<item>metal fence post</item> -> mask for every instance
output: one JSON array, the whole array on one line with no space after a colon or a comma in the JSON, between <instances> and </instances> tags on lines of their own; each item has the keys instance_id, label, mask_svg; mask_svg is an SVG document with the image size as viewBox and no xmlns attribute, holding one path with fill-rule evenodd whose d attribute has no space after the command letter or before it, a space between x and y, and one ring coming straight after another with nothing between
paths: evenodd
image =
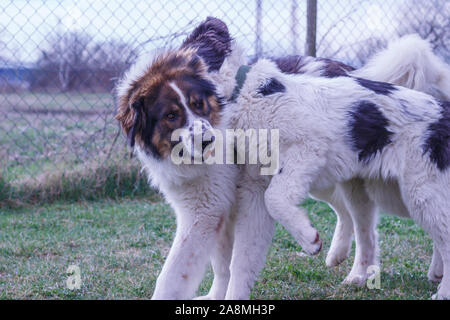
<instances>
[{"instance_id":1,"label":"metal fence post","mask_svg":"<svg viewBox=\"0 0 450 320\"><path fill-rule=\"evenodd\" d=\"M298 8L297 0L292 0L291 5L291 23L292 43L292 50L293 50L292 54L298 54L297 42L299 37L297 31L299 23L298 22L297 10Z\"/></svg>"},{"instance_id":2,"label":"metal fence post","mask_svg":"<svg viewBox=\"0 0 450 320\"><path fill-rule=\"evenodd\" d=\"M317 19L317 0L307 0L307 26L306 35L305 54L311 56L316 56L316 41Z\"/></svg>"},{"instance_id":3,"label":"metal fence post","mask_svg":"<svg viewBox=\"0 0 450 320\"><path fill-rule=\"evenodd\" d=\"M0 24L0 190L4 180L14 186L27 184L39 186L57 171L66 174L84 171L90 177L97 164L106 165L104 159L118 160L126 155L125 140L118 130L118 122L114 118L116 106L112 90L122 75L138 57L171 48L175 49L206 16L217 16L228 25L230 34L245 51L250 63L263 56L271 57L301 54L326 57L360 67L391 38L415 32L423 38L428 38L433 49L446 63L450 63L449 11L450 0L432 0L424 1L348 0L320 2L320 18L318 14L318 0L252 0L248 1L222 0L199 1L184 0L181 7L169 1L141 1L139 6L124 6L119 0L103 1L90 1L88 5L74 8L73 1L0 1L0 11L5 19Z\"/></svg>"},{"instance_id":4,"label":"metal fence post","mask_svg":"<svg viewBox=\"0 0 450 320\"><path fill-rule=\"evenodd\" d=\"M262 0L256 0L256 30L255 51L255 56L259 58L262 54Z\"/></svg>"}]
</instances>

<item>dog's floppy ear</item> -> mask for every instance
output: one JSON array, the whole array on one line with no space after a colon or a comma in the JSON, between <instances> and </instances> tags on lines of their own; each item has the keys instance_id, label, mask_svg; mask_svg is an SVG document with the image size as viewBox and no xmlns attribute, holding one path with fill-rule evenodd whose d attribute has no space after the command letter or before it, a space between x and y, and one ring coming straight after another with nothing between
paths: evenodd
<instances>
[{"instance_id":1,"label":"dog's floppy ear","mask_svg":"<svg viewBox=\"0 0 450 320\"><path fill-rule=\"evenodd\" d=\"M130 100L131 93L119 97L117 113L115 117L119 122L122 129L126 135L128 144L132 147L134 147L136 133L139 125L142 120L143 106L143 102L142 98L137 100L130 106L129 100Z\"/></svg>"},{"instance_id":2,"label":"dog's floppy ear","mask_svg":"<svg viewBox=\"0 0 450 320\"><path fill-rule=\"evenodd\" d=\"M214 71L219 70L223 63L225 58L231 53L231 45L232 39L225 23L219 19L212 17L208 17L208 18L193 30L193 31L183 43L181 48L197 48L197 53L205 62L208 66L208 71Z\"/></svg>"},{"instance_id":3,"label":"dog's floppy ear","mask_svg":"<svg viewBox=\"0 0 450 320\"><path fill-rule=\"evenodd\" d=\"M143 111L143 100L142 98L137 100L130 106L133 110L134 115L133 117L133 121L129 131L128 130L127 139L129 144L131 148L133 148L135 144L135 140L136 132L142 121Z\"/></svg>"}]
</instances>

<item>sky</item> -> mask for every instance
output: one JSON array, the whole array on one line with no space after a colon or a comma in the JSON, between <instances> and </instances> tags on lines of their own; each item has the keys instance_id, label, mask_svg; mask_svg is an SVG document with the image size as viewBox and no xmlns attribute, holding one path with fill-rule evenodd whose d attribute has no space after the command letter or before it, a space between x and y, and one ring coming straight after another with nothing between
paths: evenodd
<instances>
[{"instance_id":1,"label":"sky","mask_svg":"<svg viewBox=\"0 0 450 320\"><path fill-rule=\"evenodd\" d=\"M146 51L167 45L162 38L174 33L190 31L198 23L208 16L215 16L225 21L236 40L253 52L255 40L256 10L256 0L250 1L223 0L219 1L193 0L125 0L80 0L76 1L52 0L16 0L12 1L0 0L0 56L9 60L31 62L36 60L41 50L49 46L46 37L56 32L81 31L89 33L95 41L118 40L129 43ZM318 41L324 53L332 53L343 45L358 43L372 36L395 37L396 20L394 14L404 0L319 0L318 19ZM296 16L298 21L296 29L296 46L294 45L292 27L292 0L262 0L262 36L264 53L270 55L303 53L305 33L306 9L306 0L297 0ZM325 39L320 41L325 34Z\"/></svg>"}]
</instances>

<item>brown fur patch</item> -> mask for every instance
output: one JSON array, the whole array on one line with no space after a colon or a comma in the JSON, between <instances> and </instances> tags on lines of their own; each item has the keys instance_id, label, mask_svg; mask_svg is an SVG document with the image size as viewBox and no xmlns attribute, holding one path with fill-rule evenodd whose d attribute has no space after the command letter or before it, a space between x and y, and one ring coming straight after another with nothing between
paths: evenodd
<instances>
[{"instance_id":1,"label":"brown fur patch","mask_svg":"<svg viewBox=\"0 0 450 320\"><path fill-rule=\"evenodd\" d=\"M207 102L209 105L211 109L210 121L213 126L218 124L220 120L220 112L222 108L222 107L220 103L217 99L216 97L210 96L212 97L208 97Z\"/></svg>"},{"instance_id":2,"label":"brown fur patch","mask_svg":"<svg viewBox=\"0 0 450 320\"><path fill-rule=\"evenodd\" d=\"M173 144L170 140L172 132L186 124L187 115L178 95L169 85L172 81L178 86L185 97L189 108L197 115L209 120L212 125L217 124L219 119L220 101L215 92L215 86L208 80L206 64L196 54L196 49L187 48L168 52L156 58L148 68L144 75L132 82L124 95L118 97L119 104L116 118L127 136L135 131L135 140L140 146L150 150L154 154L159 157L169 157ZM135 112L135 101L142 101L139 112ZM135 115L140 115L141 119L135 120ZM134 125L135 129L131 130Z\"/></svg>"},{"instance_id":3,"label":"brown fur patch","mask_svg":"<svg viewBox=\"0 0 450 320\"><path fill-rule=\"evenodd\" d=\"M159 152L162 157L165 157L169 155L170 153L170 145L169 141L167 141L166 137L162 137L160 132L159 131L155 131L151 140L153 145L154 145Z\"/></svg>"},{"instance_id":4,"label":"brown fur patch","mask_svg":"<svg viewBox=\"0 0 450 320\"><path fill-rule=\"evenodd\" d=\"M117 113L115 118L119 121L123 130L127 135L133 124L134 112L130 106L141 97L147 97L150 102L157 97L160 88L163 84L182 76L188 75L197 76L202 76L206 74L206 67L202 60L196 56L196 49L189 48L183 50L167 52L156 58L143 76L131 83L130 87L125 95L119 97L119 101Z\"/></svg>"},{"instance_id":5,"label":"brown fur patch","mask_svg":"<svg viewBox=\"0 0 450 320\"><path fill-rule=\"evenodd\" d=\"M224 221L224 217L222 216L221 216L217 225L215 229L216 232L218 233L221 229Z\"/></svg>"}]
</instances>

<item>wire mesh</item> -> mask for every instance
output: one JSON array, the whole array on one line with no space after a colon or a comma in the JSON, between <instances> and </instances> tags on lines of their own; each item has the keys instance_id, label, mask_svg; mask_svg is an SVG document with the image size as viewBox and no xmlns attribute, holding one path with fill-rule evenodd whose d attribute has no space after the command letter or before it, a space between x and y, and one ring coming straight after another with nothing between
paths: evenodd
<instances>
[{"instance_id":1,"label":"wire mesh","mask_svg":"<svg viewBox=\"0 0 450 320\"><path fill-rule=\"evenodd\" d=\"M70 170L75 167L87 167L93 162L105 161L125 150L124 140L118 133L118 127L114 117L113 89L115 82L139 54L159 48L175 46L201 21L208 16L216 16L228 24L231 35L247 49L250 57L304 54L306 34L306 0L258 0L248 1L160 0L144 1L140 0L56 1L35 0L31 1L15 0L0 2L0 175L9 182L18 184L41 177L43 173L58 170ZM384 46L391 39L403 34L415 32L430 40L437 54L449 62L450 26L450 0L351 0L329 1L319 0L317 7L317 56L336 59L357 67L361 66L369 56Z\"/></svg>"}]
</instances>

